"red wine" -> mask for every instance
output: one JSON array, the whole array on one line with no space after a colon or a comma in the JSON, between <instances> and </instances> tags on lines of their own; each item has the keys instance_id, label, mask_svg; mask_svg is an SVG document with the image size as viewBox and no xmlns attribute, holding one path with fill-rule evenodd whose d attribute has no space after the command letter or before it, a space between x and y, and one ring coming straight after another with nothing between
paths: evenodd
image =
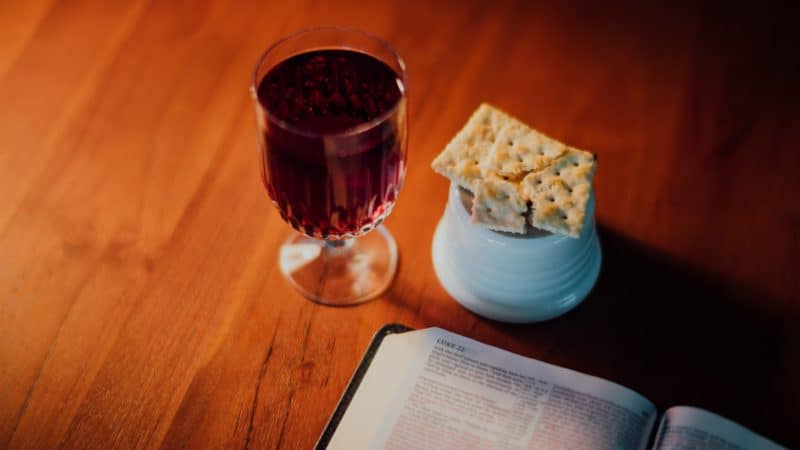
<instances>
[{"instance_id":1,"label":"red wine","mask_svg":"<svg viewBox=\"0 0 800 450\"><path fill-rule=\"evenodd\" d=\"M261 116L259 126L262 155L262 177L268 192L284 219L296 229L310 236L327 239L345 238L367 231L381 222L392 208L404 177L406 137L404 87L397 73L385 63L367 54L348 50L318 50L292 56L270 69L257 87L258 101L266 112Z\"/></svg>"}]
</instances>

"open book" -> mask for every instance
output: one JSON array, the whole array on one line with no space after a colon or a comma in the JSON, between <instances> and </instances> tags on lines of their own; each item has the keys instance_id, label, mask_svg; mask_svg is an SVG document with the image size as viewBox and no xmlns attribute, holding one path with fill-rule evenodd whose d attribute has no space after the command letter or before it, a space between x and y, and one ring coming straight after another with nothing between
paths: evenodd
<instances>
[{"instance_id":1,"label":"open book","mask_svg":"<svg viewBox=\"0 0 800 450\"><path fill-rule=\"evenodd\" d=\"M672 407L660 414L651 402L632 390L608 381L511 353L438 328L411 331L399 325L388 325L377 334L318 443L317 448L340 449L525 449L706 450L767 450L784 448L731 421L701 409L683 406Z\"/></svg>"}]
</instances>

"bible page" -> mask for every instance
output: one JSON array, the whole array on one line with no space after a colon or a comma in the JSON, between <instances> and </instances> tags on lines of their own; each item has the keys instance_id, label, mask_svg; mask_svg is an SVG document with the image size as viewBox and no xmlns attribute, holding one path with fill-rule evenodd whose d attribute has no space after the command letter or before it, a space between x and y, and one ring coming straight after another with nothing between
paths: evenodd
<instances>
[{"instance_id":1,"label":"bible page","mask_svg":"<svg viewBox=\"0 0 800 450\"><path fill-rule=\"evenodd\" d=\"M786 450L785 448L755 433L736 423L717 415L701 409L692 407L679 406L668 409L664 414L658 433L654 449L659 450Z\"/></svg>"},{"instance_id":2,"label":"bible page","mask_svg":"<svg viewBox=\"0 0 800 450\"><path fill-rule=\"evenodd\" d=\"M453 449L476 448L509 449L645 449L657 415L655 407L642 396L622 386L597 378L520 356L435 327L386 337L331 440L329 449Z\"/></svg>"}]
</instances>

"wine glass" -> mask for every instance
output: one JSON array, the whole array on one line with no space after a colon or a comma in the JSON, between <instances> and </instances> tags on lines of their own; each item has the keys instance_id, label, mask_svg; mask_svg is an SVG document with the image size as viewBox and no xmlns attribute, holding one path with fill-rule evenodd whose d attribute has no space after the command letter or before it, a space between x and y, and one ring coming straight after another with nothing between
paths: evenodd
<instances>
[{"instance_id":1,"label":"wine glass","mask_svg":"<svg viewBox=\"0 0 800 450\"><path fill-rule=\"evenodd\" d=\"M251 91L256 110L262 181L282 218L296 230L280 248L279 264L282 273L303 295L316 302L332 305L352 305L375 298L389 286L397 269L398 251L393 237L381 223L390 214L402 185L406 169L407 135L406 72L403 60L387 43L364 32L338 27L325 27L302 31L278 41L265 52L256 65Z\"/></svg>"}]
</instances>

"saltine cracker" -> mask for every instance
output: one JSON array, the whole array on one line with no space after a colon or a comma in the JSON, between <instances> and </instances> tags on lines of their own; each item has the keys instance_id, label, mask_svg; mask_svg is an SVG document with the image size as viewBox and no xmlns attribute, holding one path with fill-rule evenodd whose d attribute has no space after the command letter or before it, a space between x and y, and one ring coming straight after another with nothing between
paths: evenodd
<instances>
[{"instance_id":1,"label":"saltine cracker","mask_svg":"<svg viewBox=\"0 0 800 450\"><path fill-rule=\"evenodd\" d=\"M494 230L518 233L526 233L526 218L527 206L518 189L519 185L495 176L491 176L473 185L475 189L472 205L472 221Z\"/></svg>"},{"instance_id":2,"label":"saltine cracker","mask_svg":"<svg viewBox=\"0 0 800 450\"><path fill-rule=\"evenodd\" d=\"M556 140L537 132L518 120L512 118L499 132L497 138L486 156L480 163L481 172L485 175L494 173L503 176L515 177L533 171L540 170L552 164L553 160L563 154L569 147Z\"/></svg>"},{"instance_id":3,"label":"saltine cracker","mask_svg":"<svg viewBox=\"0 0 800 450\"><path fill-rule=\"evenodd\" d=\"M483 102L472 115L465 125L447 145L443 151L434 160L431 166L436 172L450 179L469 191L474 192L473 183L481 179L480 163L489 152L497 137L497 133L511 118L505 113Z\"/></svg>"},{"instance_id":4,"label":"saltine cracker","mask_svg":"<svg viewBox=\"0 0 800 450\"><path fill-rule=\"evenodd\" d=\"M592 179L595 167L595 158L591 153L570 148L560 157L554 160L548 167L532 172L525 176L520 184L520 190L524 199L531 202L531 209L528 222L534 227L559 234L563 234L576 238L580 236L583 226L587 206L592 187Z\"/></svg>"}]
</instances>

